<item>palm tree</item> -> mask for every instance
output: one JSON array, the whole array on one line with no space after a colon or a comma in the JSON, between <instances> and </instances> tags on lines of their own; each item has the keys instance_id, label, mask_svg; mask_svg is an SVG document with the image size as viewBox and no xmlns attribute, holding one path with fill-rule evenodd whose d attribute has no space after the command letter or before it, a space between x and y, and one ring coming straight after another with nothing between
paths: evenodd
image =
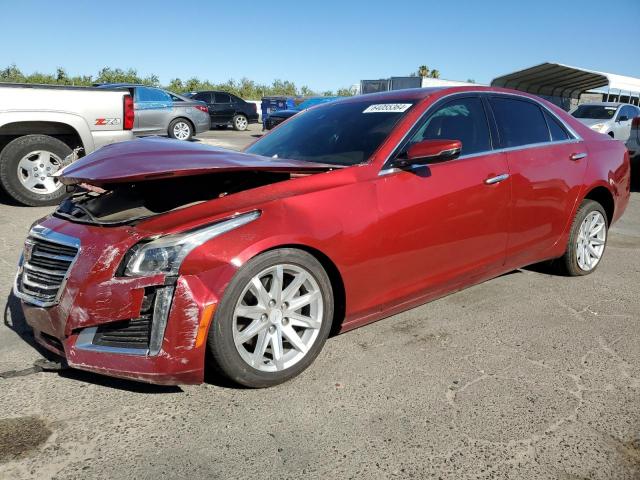
<instances>
[{"instance_id":1,"label":"palm tree","mask_svg":"<svg viewBox=\"0 0 640 480\"><path fill-rule=\"evenodd\" d=\"M423 78L429 76L429 68L425 65L421 65L418 69L418 75Z\"/></svg>"},{"instance_id":2,"label":"palm tree","mask_svg":"<svg viewBox=\"0 0 640 480\"><path fill-rule=\"evenodd\" d=\"M431 78L435 78L436 79L440 78L440 74L439 70L435 69L431 71L430 76Z\"/></svg>"}]
</instances>

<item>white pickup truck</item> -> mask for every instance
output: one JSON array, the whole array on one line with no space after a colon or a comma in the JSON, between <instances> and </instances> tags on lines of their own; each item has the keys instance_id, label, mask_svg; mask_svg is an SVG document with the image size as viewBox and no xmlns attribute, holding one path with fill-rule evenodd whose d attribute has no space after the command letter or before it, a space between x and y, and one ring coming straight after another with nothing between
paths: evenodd
<instances>
[{"instance_id":1,"label":"white pickup truck","mask_svg":"<svg viewBox=\"0 0 640 480\"><path fill-rule=\"evenodd\" d=\"M59 203L66 193L65 187L52 174L63 166L66 157L75 151L79 155L87 154L106 144L133 139L134 113L133 98L128 90L115 89L0 83L0 187L18 203L31 206L51 205Z\"/></svg>"}]
</instances>

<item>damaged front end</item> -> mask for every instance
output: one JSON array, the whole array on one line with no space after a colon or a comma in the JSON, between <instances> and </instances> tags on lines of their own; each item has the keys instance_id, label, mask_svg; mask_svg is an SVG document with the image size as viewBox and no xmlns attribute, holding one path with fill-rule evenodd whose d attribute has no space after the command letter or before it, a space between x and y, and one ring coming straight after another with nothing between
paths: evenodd
<instances>
[{"instance_id":1,"label":"damaged front end","mask_svg":"<svg viewBox=\"0 0 640 480\"><path fill-rule=\"evenodd\" d=\"M56 210L53 215L75 222L106 226L133 225L145 219L244 191L290 179L291 175L286 173L242 171L210 174L124 183L117 183L98 186L84 184L74 185L74 192Z\"/></svg>"},{"instance_id":2,"label":"damaged front end","mask_svg":"<svg viewBox=\"0 0 640 480\"><path fill-rule=\"evenodd\" d=\"M202 262L195 261L186 272L181 267L187 256L200 246L216 237L258 219L261 212L247 200L235 204L232 210L220 203L226 197L284 181L296 176L326 171L328 166L290 164L233 152L214 150L208 152L199 147L191 150L171 143L160 149L157 141L130 141L133 154L124 156L114 171L108 167L114 152L127 153L124 146L106 147L65 168L60 179L77 190L53 214L33 227L26 241L14 287L14 294L22 300L24 314L40 345L66 358L69 366L113 376L164 384L203 382L207 332L222 290L238 268L208 254L206 271L199 270ZM174 221L168 231L148 229L149 219L165 215ZM164 170L149 164L159 158ZM191 163L189 153L195 152L197 160ZM188 222L179 224L182 217L188 217Z\"/></svg>"}]
</instances>

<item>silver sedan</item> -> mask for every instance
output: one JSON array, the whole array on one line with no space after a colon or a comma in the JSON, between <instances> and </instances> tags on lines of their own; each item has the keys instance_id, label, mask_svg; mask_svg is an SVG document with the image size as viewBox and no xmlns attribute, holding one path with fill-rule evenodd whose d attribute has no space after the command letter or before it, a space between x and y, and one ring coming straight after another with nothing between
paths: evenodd
<instances>
[{"instance_id":1,"label":"silver sedan","mask_svg":"<svg viewBox=\"0 0 640 480\"><path fill-rule=\"evenodd\" d=\"M133 92L135 117L133 133L137 136L162 135L181 140L190 140L193 136L206 131L210 130L210 120L207 105L202 102L193 100L187 98L159 88L141 85L129 84L105 84L99 86L105 88L126 88Z\"/></svg>"}]
</instances>

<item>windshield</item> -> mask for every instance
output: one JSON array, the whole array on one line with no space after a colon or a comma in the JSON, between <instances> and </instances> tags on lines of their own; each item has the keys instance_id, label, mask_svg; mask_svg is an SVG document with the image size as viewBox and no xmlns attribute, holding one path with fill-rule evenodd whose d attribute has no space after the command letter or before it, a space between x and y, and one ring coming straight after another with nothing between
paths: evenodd
<instances>
[{"instance_id":1,"label":"windshield","mask_svg":"<svg viewBox=\"0 0 640 480\"><path fill-rule=\"evenodd\" d=\"M397 123L413 106L413 100L399 100L395 103L369 100L358 102L331 102L296 115L248 148L245 152L270 157L343 165L347 166L365 162L382 143Z\"/></svg>"},{"instance_id":2,"label":"windshield","mask_svg":"<svg viewBox=\"0 0 640 480\"><path fill-rule=\"evenodd\" d=\"M617 109L617 106L589 105L580 105L572 114L575 118L590 119L601 119L605 120L613 118Z\"/></svg>"}]
</instances>

